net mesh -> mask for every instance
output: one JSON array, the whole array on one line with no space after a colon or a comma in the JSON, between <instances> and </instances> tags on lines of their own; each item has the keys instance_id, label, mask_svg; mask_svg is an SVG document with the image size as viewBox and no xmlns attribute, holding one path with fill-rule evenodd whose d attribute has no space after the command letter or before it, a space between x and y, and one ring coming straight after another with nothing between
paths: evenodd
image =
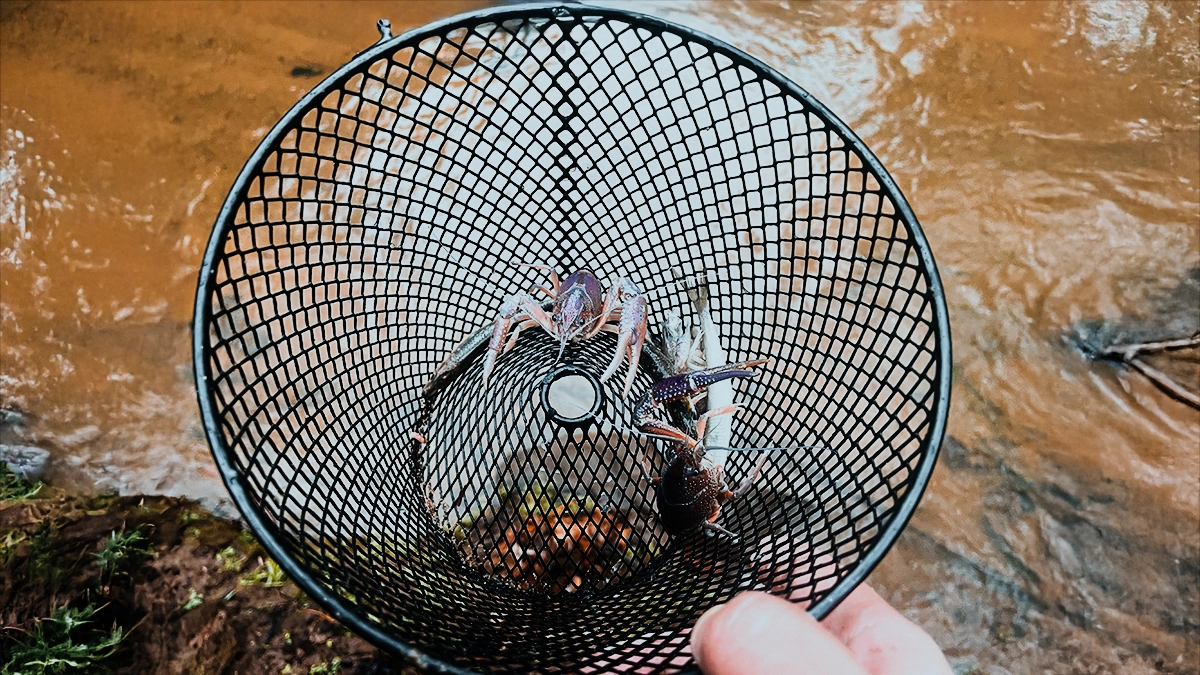
<instances>
[{"instance_id":1,"label":"net mesh","mask_svg":"<svg viewBox=\"0 0 1200 675\"><path fill-rule=\"evenodd\" d=\"M547 8L470 15L389 41L366 52L297 105L249 162L216 226L196 314L202 394L217 460L236 473L245 501L288 559L355 616L439 668L495 672L673 672L693 668L686 635L699 614L745 589L761 589L807 605L826 597L873 549L909 494L946 403L940 395L946 332L939 329L935 271L906 205L860 142L809 97L731 48L682 28L621 11ZM756 378L734 381L738 414L719 418L727 444L736 448L815 446L771 452L748 494L724 504L717 522L734 537L702 531L670 537L658 522L652 481L675 455L672 446L634 433L634 402L654 381L687 368L669 354L701 355L704 294L712 332L731 362L770 357ZM491 326L505 297L548 282L546 272L516 263L547 264L563 275L587 267L608 287L622 276L641 286L649 303L648 339L667 357L642 358L629 399L621 394L625 366L608 382L596 383L617 349L612 332L565 346L541 329L526 329L484 385L478 350L425 396L433 371L463 339ZM718 453L731 487L749 476L760 454ZM678 412L663 419L686 428L694 419Z\"/></svg>"}]
</instances>

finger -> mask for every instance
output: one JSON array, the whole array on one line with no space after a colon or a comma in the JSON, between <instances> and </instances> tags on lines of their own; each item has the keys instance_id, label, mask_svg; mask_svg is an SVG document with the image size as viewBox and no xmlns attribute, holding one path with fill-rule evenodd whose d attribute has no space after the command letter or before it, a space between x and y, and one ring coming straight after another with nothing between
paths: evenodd
<instances>
[{"instance_id":1,"label":"finger","mask_svg":"<svg viewBox=\"0 0 1200 675\"><path fill-rule=\"evenodd\" d=\"M824 629L802 607L762 592L744 592L725 604L711 609L702 616L691 633L691 645L694 659L706 675L757 675L761 673L819 675L867 675L848 650L834 636Z\"/></svg>"},{"instance_id":2,"label":"finger","mask_svg":"<svg viewBox=\"0 0 1200 675\"><path fill-rule=\"evenodd\" d=\"M951 669L943 654L931 637L893 608L866 584L860 584L822 623L841 643L845 644L856 660L872 675L950 675Z\"/></svg>"}]
</instances>

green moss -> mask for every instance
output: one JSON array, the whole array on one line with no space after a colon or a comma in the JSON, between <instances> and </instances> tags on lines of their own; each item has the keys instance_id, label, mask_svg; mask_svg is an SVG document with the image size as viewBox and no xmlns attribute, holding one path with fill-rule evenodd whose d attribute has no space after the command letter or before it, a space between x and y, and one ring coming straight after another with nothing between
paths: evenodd
<instances>
[{"instance_id":1,"label":"green moss","mask_svg":"<svg viewBox=\"0 0 1200 675\"><path fill-rule=\"evenodd\" d=\"M113 655L124 636L123 630L115 624L109 632L89 627L98 608L90 605L82 609L59 607L50 618L38 621L33 630L20 637L0 671L6 675L64 675L69 674L90 675L110 673L112 668L106 663Z\"/></svg>"},{"instance_id":2,"label":"green moss","mask_svg":"<svg viewBox=\"0 0 1200 675\"><path fill-rule=\"evenodd\" d=\"M14 562L19 545L29 537L24 533L18 530L4 530L0 532L0 567L7 569Z\"/></svg>"},{"instance_id":3,"label":"green moss","mask_svg":"<svg viewBox=\"0 0 1200 675\"><path fill-rule=\"evenodd\" d=\"M269 558L264 560L260 558L260 564L258 568L242 577L239 584L246 586L255 585L270 588L280 587L288 583L288 579L280 566L273 560Z\"/></svg>"},{"instance_id":4,"label":"green moss","mask_svg":"<svg viewBox=\"0 0 1200 675\"><path fill-rule=\"evenodd\" d=\"M57 558L54 553L55 543L55 531L49 520L43 520L30 540L31 544L29 563L29 570L31 578L48 586L56 586L61 577L61 571L57 564Z\"/></svg>"},{"instance_id":5,"label":"green moss","mask_svg":"<svg viewBox=\"0 0 1200 675\"><path fill-rule=\"evenodd\" d=\"M204 596L193 588L189 588L188 596L181 602L180 607L186 612L196 609L203 604Z\"/></svg>"},{"instance_id":6,"label":"green moss","mask_svg":"<svg viewBox=\"0 0 1200 675\"><path fill-rule=\"evenodd\" d=\"M320 662L309 667L309 675L335 675L341 671L341 658L335 657L328 662Z\"/></svg>"}]
</instances>

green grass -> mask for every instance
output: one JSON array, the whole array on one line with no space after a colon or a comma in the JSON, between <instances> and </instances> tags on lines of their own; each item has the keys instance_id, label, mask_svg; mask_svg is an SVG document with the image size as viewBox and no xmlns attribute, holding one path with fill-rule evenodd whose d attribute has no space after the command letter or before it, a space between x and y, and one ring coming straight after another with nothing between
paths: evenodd
<instances>
[{"instance_id":1,"label":"green grass","mask_svg":"<svg viewBox=\"0 0 1200 675\"><path fill-rule=\"evenodd\" d=\"M41 490L43 483L39 481L26 479L17 475L11 471L6 463L0 461L0 502L25 500L33 497Z\"/></svg>"},{"instance_id":2,"label":"green grass","mask_svg":"<svg viewBox=\"0 0 1200 675\"><path fill-rule=\"evenodd\" d=\"M21 636L0 669L2 675L100 675L112 672L106 662L115 652L124 635L123 630L115 625L108 632L91 627L93 615L98 611L93 605L80 609L60 607L49 618L38 621L33 630Z\"/></svg>"},{"instance_id":3,"label":"green grass","mask_svg":"<svg viewBox=\"0 0 1200 675\"><path fill-rule=\"evenodd\" d=\"M119 575L128 575L144 562L153 552L152 545L145 531L145 526L140 526L129 531L123 532L114 531L105 542L100 552L95 554L99 566L103 574L110 579Z\"/></svg>"},{"instance_id":4,"label":"green grass","mask_svg":"<svg viewBox=\"0 0 1200 675\"><path fill-rule=\"evenodd\" d=\"M247 559L239 554L238 550L233 546L229 546L222 550L216 554L216 559L222 571L228 571L239 572L244 565Z\"/></svg>"},{"instance_id":5,"label":"green grass","mask_svg":"<svg viewBox=\"0 0 1200 675\"><path fill-rule=\"evenodd\" d=\"M28 538L26 534L18 530L2 530L0 533L0 567L7 569L15 560L18 546Z\"/></svg>"}]
</instances>

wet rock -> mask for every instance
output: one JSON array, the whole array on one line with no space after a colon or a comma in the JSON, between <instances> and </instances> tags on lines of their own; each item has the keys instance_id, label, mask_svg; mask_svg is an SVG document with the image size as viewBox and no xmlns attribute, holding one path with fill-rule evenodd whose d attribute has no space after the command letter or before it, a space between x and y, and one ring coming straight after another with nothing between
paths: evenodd
<instances>
[{"instance_id":1,"label":"wet rock","mask_svg":"<svg viewBox=\"0 0 1200 675\"><path fill-rule=\"evenodd\" d=\"M260 564L266 553L238 523L213 517L194 502L170 497L140 496L82 498L48 488L31 500L0 505L0 529L8 530L8 540L18 542L3 551L8 557L0 582L0 621L8 634L23 635L58 605L98 607L97 624L120 627L126 633L118 652L102 664L116 675L151 673L307 673L320 663L341 665L324 670L349 675L419 675L417 670L391 659L314 607L292 583L275 588L241 581ZM114 531L143 530L154 550L145 561L117 575L103 575L94 555L107 545ZM6 654L10 638L0 635L0 654ZM185 610L184 603L193 593L201 602Z\"/></svg>"},{"instance_id":2,"label":"wet rock","mask_svg":"<svg viewBox=\"0 0 1200 675\"><path fill-rule=\"evenodd\" d=\"M971 471L975 472L993 470L997 464L995 460L982 453L967 447L957 438L948 435L941 446L940 461L952 470L961 471Z\"/></svg>"},{"instance_id":3,"label":"wet rock","mask_svg":"<svg viewBox=\"0 0 1200 675\"><path fill-rule=\"evenodd\" d=\"M40 479L45 473L50 456L50 452L34 446L20 445L0 445L0 461L5 462L13 473L27 479Z\"/></svg>"},{"instance_id":4,"label":"wet rock","mask_svg":"<svg viewBox=\"0 0 1200 675\"><path fill-rule=\"evenodd\" d=\"M24 426L26 422L26 416L17 410L6 409L0 408L0 427L11 427Z\"/></svg>"},{"instance_id":5,"label":"wet rock","mask_svg":"<svg viewBox=\"0 0 1200 675\"><path fill-rule=\"evenodd\" d=\"M1040 518L1041 532L1045 543L1052 557L1057 560L1062 571L1067 575L1074 578L1082 577L1084 568L1074 547L1068 539L1065 529L1059 522L1047 513L1043 512L1039 514Z\"/></svg>"},{"instance_id":6,"label":"wet rock","mask_svg":"<svg viewBox=\"0 0 1200 675\"><path fill-rule=\"evenodd\" d=\"M21 444L24 439L24 431L27 424L27 416L18 410L6 408L0 408L0 444Z\"/></svg>"},{"instance_id":7,"label":"wet rock","mask_svg":"<svg viewBox=\"0 0 1200 675\"><path fill-rule=\"evenodd\" d=\"M1192 270L1178 285L1151 296L1144 311L1137 314L1106 321L1087 319L1076 323L1064 336L1066 343L1072 344L1090 359L1112 362L1122 369L1134 367L1171 397L1196 407L1195 398L1200 395L1200 348L1183 346L1177 342L1200 334L1200 316L1195 309L1200 303L1200 266ZM1174 346L1166 348L1163 342L1175 342Z\"/></svg>"},{"instance_id":8,"label":"wet rock","mask_svg":"<svg viewBox=\"0 0 1200 675\"><path fill-rule=\"evenodd\" d=\"M954 675L972 675L978 672L979 666L977 657L969 656L953 658L948 658Z\"/></svg>"},{"instance_id":9,"label":"wet rock","mask_svg":"<svg viewBox=\"0 0 1200 675\"><path fill-rule=\"evenodd\" d=\"M1065 335L1066 342L1073 344L1087 355L1093 356L1103 347L1116 344L1142 343L1189 336L1200 330L1200 318L1195 309L1200 303L1200 266L1191 270L1177 285L1152 294L1140 316L1128 316L1113 320L1085 319L1076 323Z\"/></svg>"},{"instance_id":10,"label":"wet rock","mask_svg":"<svg viewBox=\"0 0 1200 675\"><path fill-rule=\"evenodd\" d=\"M58 442L67 447L73 447L90 443L100 438L103 434L99 427L92 425L88 425L75 430L69 434L63 435L58 438Z\"/></svg>"},{"instance_id":11,"label":"wet rock","mask_svg":"<svg viewBox=\"0 0 1200 675\"><path fill-rule=\"evenodd\" d=\"M305 78L311 78L323 74L324 70L319 66L310 64L308 65L294 66L290 73L292 77Z\"/></svg>"}]
</instances>

